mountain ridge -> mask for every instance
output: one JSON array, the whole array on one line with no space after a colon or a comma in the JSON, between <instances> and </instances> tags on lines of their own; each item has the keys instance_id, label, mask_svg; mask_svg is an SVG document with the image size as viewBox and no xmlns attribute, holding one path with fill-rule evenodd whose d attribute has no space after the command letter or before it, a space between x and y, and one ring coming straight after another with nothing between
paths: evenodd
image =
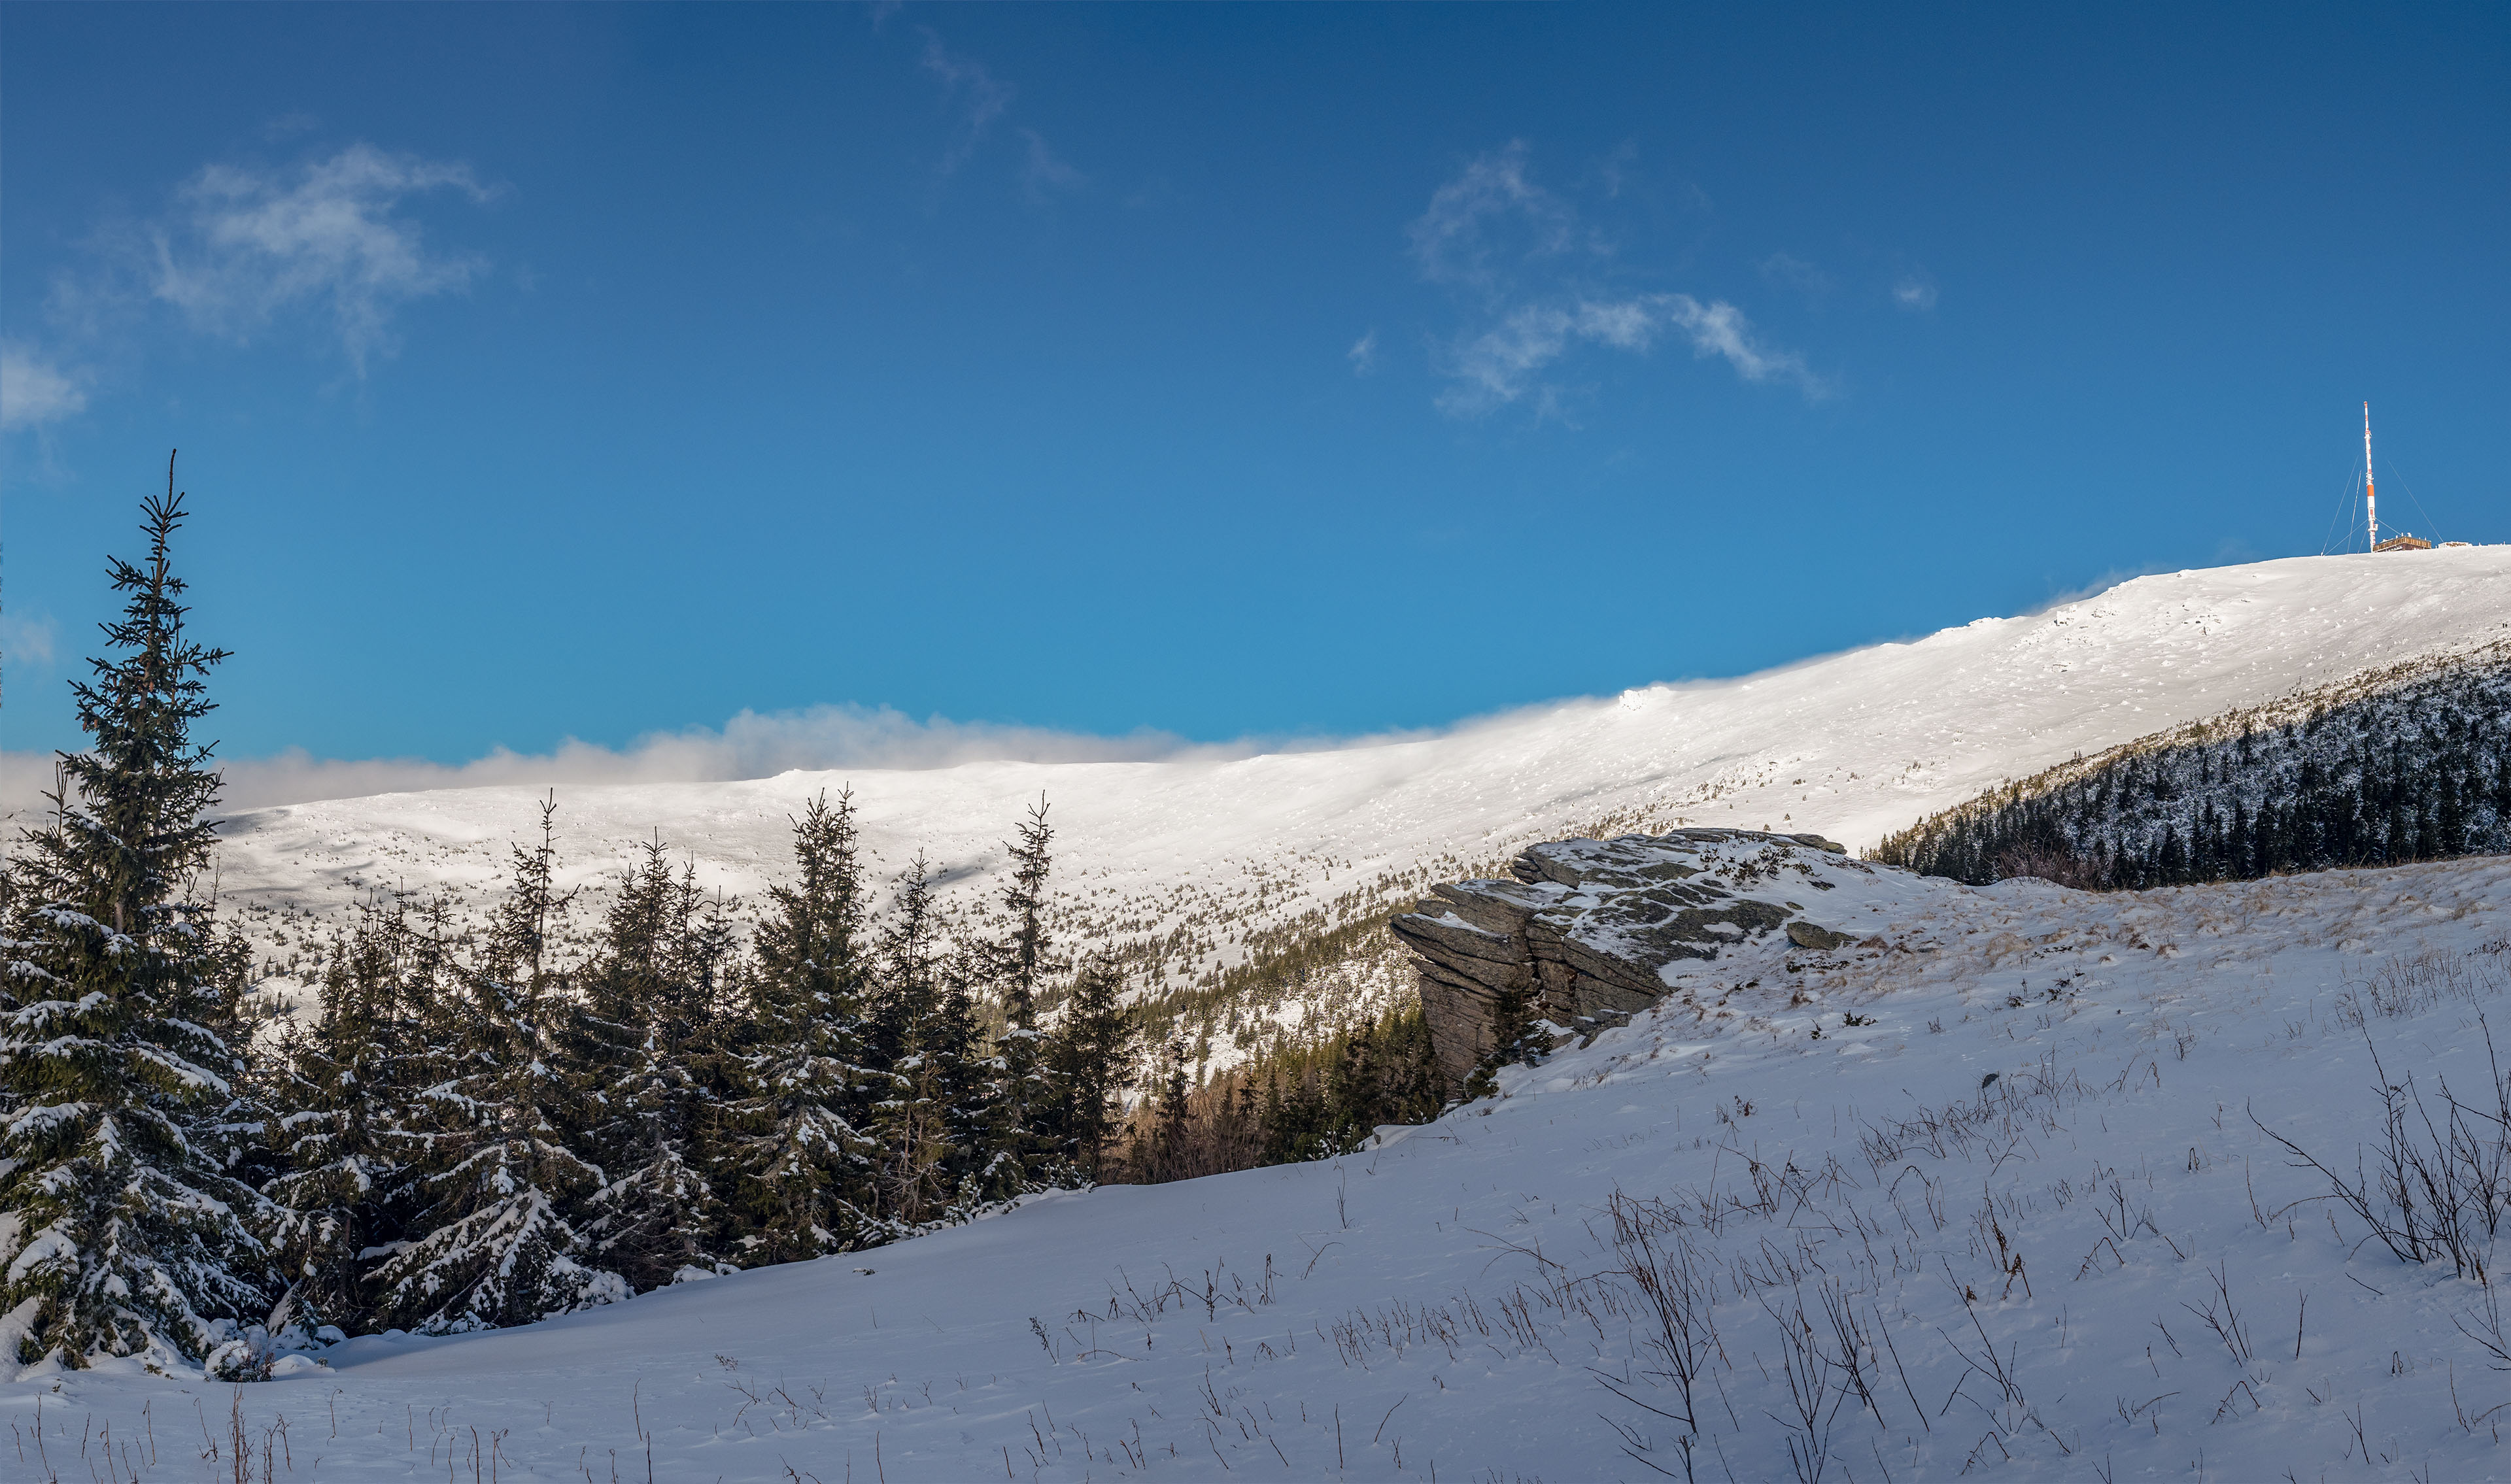
<instances>
[{"instance_id":1,"label":"mountain ridge","mask_svg":"<svg viewBox=\"0 0 2511 1484\"><path fill-rule=\"evenodd\" d=\"M972 763L946 769L797 773L737 782L589 785L560 791L560 830L571 879L599 890L656 830L709 887L754 898L784 866L789 816L817 791L854 787L869 846L892 871L920 848L932 854L947 909L973 922L1020 810L1045 792L1061 828L1056 884L1066 943L1095 941L1130 959L1145 993L1175 994L1214 984L1265 934L1327 928L1396 904L1435 880L1481 873L1530 843L1566 834L1642 832L1696 825L1826 833L1858 850L1915 819L2067 758L2382 666L2511 637L2511 546L2303 558L2142 577L2028 616L1994 618L1728 680L1662 684L1506 713L1439 733L1321 750L1151 762ZM220 890L262 924L293 921L297 936L377 888L478 893L503 869L507 844L534 823L538 789L510 785L333 800L243 812L224 820Z\"/></svg>"}]
</instances>

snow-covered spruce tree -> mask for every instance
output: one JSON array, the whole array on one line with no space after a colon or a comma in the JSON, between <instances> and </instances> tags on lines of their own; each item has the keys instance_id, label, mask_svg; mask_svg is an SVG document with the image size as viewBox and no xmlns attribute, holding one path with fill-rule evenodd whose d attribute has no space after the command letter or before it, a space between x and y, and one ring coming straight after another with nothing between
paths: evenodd
<instances>
[{"instance_id":1,"label":"snow-covered spruce tree","mask_svg":"<svg viewBox=\"0 0 2511 1484\"><path fill-rule=\"evenodd\" d=\"M851 794L843 793L832 808L825 795L813 799L793 827L797 881L769 888L774 913L759 927L746 990L748 1016L725 1060L731 1097L723 1109L718 1187L726 1190L748 1226L740 1261L753 1266L811 1258L867 1242L875 1146L852 1113L870 1075L864 1067L868 920Z\"/></svg>"},{"instance_id":2,"label":"snow-covered spruce tree","mask_svg":"<svg viewBox=\"0 0 2511 1484\"><path fill-rule=\"evenodd\" d=\"M437 1070L423 1031L444 1021L439 1006L450 952L444 904L415 914L399 898L368 901L327 958L320 1010L310 1024L283 1023L271 1062L272 1142L287 1163L264 1189L282 1207L276 1238L281 1276L290 1284L309 1325L332 1324L352 1333L370 1330L374 1297L364 1253L405 1238L427 1154L427 1131L434 1115L416 1100Z\"/></svg>"},{"instance_id":3,"label":"snow-covered spruce tree","mask_svg":"<svg viewBox=\"0 0 2511 1484\"><path fill-rule=\"evenodd\" d=\"M573 1008L553 942L572 895L555 887L554 802L543 805L540 844L514 850L513 879L476 961L457 966L458 992L445 998L429 1032L442 1061L440 1080L420 1092L437 1117L412 1235L374 1268L380 1324L430 1333L451 1333L512 1325L629 1297L629 1287L617 1274L587 1266L574 1216L603 1183L602 1171L569 1147L570 1101L577 1095L564 1064L562 1029Z\"/></svg>"},{"instance_id":4,"label":"snow-covered spruce tree","mask_svg":"<svg viewBox=\"0 0 2511 1484\"><path fill-rule=\"evenodd\" d=\"M1102 961L1084 965L1047 1041L1044 1059L1052 1098L1045 1123L1055 1152L1073 1161L1088 1178L1096 1179L1121 1116L1116 1102L1134 1075L1141 1030L1121 1001L1122 983L1116 971Z\"/></svg>"},{"instance_id":5,"label":"snow-covered spruce tree","mask_svg":"<svg viewBox=\"0 0 2511 1484\"><path fill-rule=\"evenodd\" d=\"M712 1183L702 1139L719 1099L713 1082L726 973L735 947L731 923L696 885L693 866L676 874L658 839L646 848L643 863L624 880L608 919L601 954L584 974L585 1004L576 1023L576 1063L585 1070L586 1151L610 1176L590 1200L584 1231L594 1262L618 1273L638 1292L670 1282L687 1268L710 1273L722 1268L727 1213Z\"/></svg>"},{"instance_id":6,"label":"snow-covered spruce tree","mask_svg":"<svg viewBox=\"0 0 2511 1484\"><path fill-rule=\"evenodd\" d=\"M927 1045L937 1053L937 1089L944 1108L943 1136L949 1149L945 1167L951 1189L949 1219L968 1219L985 1207L1037 1187L1023 1176L1022 1153L1033 1143L1025 1128L1011 1120L1006 1111L1005 1062L996 1049L988 1048L985 1010L980 998L987 988L996 962L989 945L978 940L956 946L941 970L941 989Z\"/></svg>"},{"instance_id":7,"label":"snow-covered spruce tree","mask_svg":"<svg viewBox=\"0 0 2511 1484\"><path fill-rule=\"evenodd\" d=\"M1037 1137L1037 1122L1050 1111L1052 1099L1043 1060L1043 1037L1037 1026L1037 999L1047 977L1061 970L1046 917L1053 835L1043 795L1018 827L1017 840L1007 843L1012 868L1000 899L1009 931L992 950L988 967L999 996L1004 1024L995 1042L996 1084L984 1143L985 1153L977 1178L987 1199L1001 1199L1031 1189L1072 1182L1072 1166L1047 1149Z\"/></svg>"},{"instance_id":8,"label":"snow-covered spruce tree","mask_svg":"<svg viewBox=\"0 0 2511 1484\"><path fill-rule=\"evenodd\" d=\"M876 1182L881 1216L891 1237L909 1235L934 1220L947 1203L951 1156L949 1089L971 1048L965 1042L974 1025L964 1014L955 1027L946 1021L928 863L920 853L901 881L887 930L882 935L871 1024L873 1056L884 1073L871 1105L871 1129L880 1147Z\"/></svg>"},{"instance_id":9,"label":"snow-covered spruce tree","mask_svg":"<svg viewBox=\"0 0 2511 1484\"><path fill-rule=\"evenodd\" d=\"M25 834L11 861L0 1009L0 1362L84 1365L128 1356L158 1372L206 1357L225 1333L218 1320L259 1318L272 1300L263 1242L267 1203L231 1170L241 1070L235 968L213 937L210 907L194 894L213 837L204 817L220 786L190 728L212 709L204 676L224 655L185 635L184 584L171 568L170 543L185 515L170 466L168 495L144 502L145 561L111 561L111 585L127 598L122 618L103 627L113 652L72 688L89 749L61 757L51 824Z\"/></svg>"}]
</instances>

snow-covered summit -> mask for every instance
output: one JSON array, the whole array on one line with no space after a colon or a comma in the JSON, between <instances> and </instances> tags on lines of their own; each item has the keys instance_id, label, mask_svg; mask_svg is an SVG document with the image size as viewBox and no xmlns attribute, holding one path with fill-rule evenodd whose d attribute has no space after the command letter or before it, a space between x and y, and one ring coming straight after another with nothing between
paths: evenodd
<instances>
[{"instance_id":1,"label":"snow-covered summit","mask_svg":"<svg viewBox=\"0 0 2511 1484\"><path fill-rule=\"evenodd\" d=\"M869 844L895 868L922 848L962 894L989 878L1013 821L1042 791L1055 802L1061 885L1076 935L1185 943L1166 967L1180 978L1238 957L1255 934L1348 920L1441 880L1488 869L1537 840L1701 825L1826 833L1855 848L2008 778L2160 730L2414 657L2511 637L2511 547L2287 559L2145 577L2025 617L1982 620L1911 642L1881 644L1733 680L1671 683L1515 711L1437 734L1248 757L1080 763L985 762L938 770L792 773L754 781L579 786L560 792L561 844L579 880L611 879L652 833L693 857L706 884L753 894L784 869L790 817L810 794L853 785ZM499 786L325 801L242 813L226 825L222 890L242 903L329 912L375 886L480 888L504 865L505 844L534 824L537 789Z\"/></svg>"}]
</instances>

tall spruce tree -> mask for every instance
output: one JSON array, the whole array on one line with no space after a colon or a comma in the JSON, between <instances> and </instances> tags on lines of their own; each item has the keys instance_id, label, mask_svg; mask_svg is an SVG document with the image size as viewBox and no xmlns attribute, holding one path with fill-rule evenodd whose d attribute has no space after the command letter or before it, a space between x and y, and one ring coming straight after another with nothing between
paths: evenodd
<instances>
[{"instance_id":1,"label":"tall spruce tree","mask_svg":"<svg viewBox=\"0 0 2511 1484\"><path fill-rule=\"evenodd\" d=\"M930 1222L946 1202L951 1156L949 1090L968 1046L957 1045L942 1015L940 946L927 859L920 853L903 877L881 940L879 981L872 1025L874 1053L884 1072L871 1106L872 1127L880 1145L878 1187L881 1212L893 1237L908 1235Z\"/></svg>"},{"instance_id":2,"label":"tall spruce tree","mask_svg":"<svg viewBox=\"0 0 2511 1484\"><path fill-rule=\"evenodd\" d=\"M320 1009L309 1025L283 1021L272 1061L273 1145L286 1163L264 1189L282 1207L277 1239L281 1275L290 1285L308 1321L365 1332L375 1302L365 1254L405 1240L427 1153L427 1130L435 1115L419 1098L436 1067L422 1029L438 1022L448 956L446 906L441 901L418 914L398 897L368 901L327 958Z\"/></svg>"},{"instance_id":3,"label":"tall spruce tree","mask_svg":"<svg viewBox=\"0 0 2511 1484\"><path fill-rule=\"evenodd\" d=\"M577 1019L576 1063L584 1069L584 1150L609 1177L589 1202L585 1232L593 1259L641 1291L672 1281L685 1269L713 1272L725 1265L721 1248L726 1213L711 1180L702 1141L718 1102L713 1043L721 1018L725 975L736 942L723 908L698 889L692 864L676 873L658 838L622 882L606 923L601 953L585 974L585 1003Z\"/></svg>"},{"instance_id":4,"label":"tall spruce tree","mask_svg":"<svg viewBox=\"0 0 2511 1484\"><path fill-rule=\"evenodd\" d=\"M1049 805L1043 795L1018 826L1016 841L1006 843L1013 869L1000 896L1008 931L991 955L1004 1022L995 1044L996 1081L986 1142L990 1148L980 1177L987 1199L1000 1199L1056 1180L1057 1163L1036 1138L1036 1123L1050 1110L1051 1094L1043 1062L1043 1037L1037 1027L1037 1000L1047 978L1060 970L1047 915L1054 831L1048 819Z\"/></svg>"},{"instance_id":5,"label":"tall spruce tree","mask_svg":"<svg viewBox=\"0 0 2511 1484\"><path fill-rule=\"evenodd\" d=\"M1186 1177L1192 1123L1192 1084L1187 1067L1187 1049L1181 1038L1173 1038L1164 1050L1159 1100L1150 1128L1146 1131L1147 1147L1137 1154L1136 1162L1140 1178L1153 1183Z\"/></svg>"},{"instance_id":6,"label":"tall spruce tree","mask_svg":"<svg viewBox=\"0 0 2511 1484\"><path fill-rule=\"evenodd\" d=\"M1035 1026L1035 1000L1044 978L1057 970L1050 929L1046 916L1054 830L1048 820L1049 805L1043 794L1017 828L1018 840L1007 844L1012 869L1001 897L1010 930L1000 951L1006 1017L1013 1026Z\"/></svg>"},{"instance_id":7,"label":"tall spruce tree","mask_svg":"<svg viewBox=\"0 0 2511 1484\"><path fill-rule=\"evenodd\" d=\"M212 711L205 676L226 654L191 640L170 546L185 515L170 457L168 494L143 502L146 559L110 561L111 586L126 597L122 618L102 626L112 652L72 687L88 750L60 755L51 824L25 833L8 869L6 942L0 948L0 1359L83 1366L105 1357L135 1357L155 1371L205 1358L227 1331L218 1321L258 1318L273 1297L265 1263L269 1206L231 1167L241 1072L235 968L216 942L210 906L195 892L213 840L206 813L220 787L191 726Z\"/></svg>"},{"instance_id":8,"label":"tall spruce tree","mask_svg":"<svg viewBox=\"0 0 2511 1484\"><path fill-rule=\"evenodd\" d=\"M1004 1131L1013 1126L1005 1114L1005 1062L999 1053L987 1054L978 993L988 979L990 956L983 943L963 943L952 953L943 971L941 994L928 1043L939 1055L939 1090L944 1103L944 1136L950 1149L946 1168L952 1186L951 1212L958 1217L1030 1188L1020 1167L1027 1142L1024 1135L1006 1141Z\"/></svg>"},{"instance_id":9,"label":"tall spruce tree","mask_svg":"<svg viewBox=\"0 0 2511 1484\"><path fill-rule=\"evenodd\" d=\"M1053 1096L1051 1125L1058 1152L1074 1162L1088 1179L1097 1180L1121 1116L1119 1099L1133 1079L1142 1031L1122 1002L1122 980L1110 965L1095 961L1082 969L1045 1046L1045 1060Z\"/></svg>"},{"instance_id":10,"label":"tall spruce tree","mask_svg":"<svg viewBox=\"0 0 2511 1484\"><path fill-rule=\"evenodd\" d=\"M540 843L513 850L513 878L476 961L459 966L460 988L431 1030L444 1062L443 1077L422 1094L439 1112L415 1236L374 1270L381 1324L431 1333L453 1333L512 1325L628 1297L629 1289L618 1274L589 1266L576 1216L604 1182L601 1170L571 1148L569 1123L577 1088L567 1072L562 1030L571 1008L554 942L573 894L557 891L553 802L543 806Z\"/></svg>"},{"instance_id":11,"label":"tall spruce tree","mask_svg":"<svg viewBox=\"0 0 2511 1484\"><path fill-rule=\"evenodd\" d=\"M859 1246L868 1239L875 1145L854 1114L872 1076L865 1066L869 922L851 792L844 792L832 808L825 795L812 800L792 829L797 880L769 889L774 911L758 931L746 990L748 1027L727 1061L732 1099L725 1108L724 1177L749 1228L740 1261L753 1266L798 1260Z\"/></svg>"}]
</instances>

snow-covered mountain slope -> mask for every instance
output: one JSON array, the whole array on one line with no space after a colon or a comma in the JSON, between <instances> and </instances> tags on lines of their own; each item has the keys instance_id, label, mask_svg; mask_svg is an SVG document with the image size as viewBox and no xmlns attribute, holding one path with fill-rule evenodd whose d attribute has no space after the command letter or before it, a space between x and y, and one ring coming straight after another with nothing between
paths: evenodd
<instances>
[{"instance_id":1,"label":"snow-covered mountain slope","mask_svg":"<svg viewBox=\"0 0 2511 1484\"><path fill-rule=\"evenodd\" d=\"M1053 800L1069 930L1096 940L1156 941L1172 984L1184 983L1267 934L1302 933L1384 908L1433 881L1491 869L1521 847L1542 839L1703 824L1825 833L1856 848L2005 779L2172 726L2412 657L2511 636L2511 547L2290 559L2141 578L2026 618L1985 619L1912 642L1879 645L1736 680L1662 685L1510 713L1435 735L1243 758L1064 764L985 763L927 771L793 774L754 781L572 787L560 792L561 844L577 881L608 880L656 830L713 885L752 896L785 866L789 817L809 794L853 785L870 844L894 870L922 848L965 899L1004 858L999 842L1041 792ZM332 915L367 888L479 889L504 865L507 843L535 827L535 790L485 787L310 803L239 815L224 829L222 888L229 899L269 910L264 940L281 960L306 943L305 924L276 914Z\"/></svg>"},{"instance_id":2,"label":"snow-covered mountain slope","mask_svg":"<svg viewBox=\"0 0 2511 1484\"><path fill-rule=\"evenodd\" d=\"M989 1220L874 1251L697 1282L529 1328L442 1340L356 1339L265 1387L201 1387L99 1370L0 1385L0 1476L155 1479L231 1478L238 1434L276 1479L522 1478L920 1481L1339 1477L1506 1481L1682 1478L1686 1430L1701 1478L1900 1481L1964 1476L2473 1479L2511 1476L2497 1423L2511 1415L2496 1310L2450 1262L2398 1259L2275 1136L2343 1171L2383 1136L2379 1085L2412 1085L2446 1128L2441 1084L2489 1116L2498 1097L2486 1029L2511 1007L2511 860L2484 859L2100 896L2019 880L1980 890L1932 881L1861 902L1889 950L1794 973L1751 965L1502 1082L1506 1092L1342 1161L1050 1198ZM1660 1292L1694 1287L1698 1368L1687 1406L1663 1348L1669 1329L1628 1271L1645 1235ZM2498 1149L2503 1131L2482 1115L2464 1123L2474 1146Z\"/></svg>"}]
</instances>

